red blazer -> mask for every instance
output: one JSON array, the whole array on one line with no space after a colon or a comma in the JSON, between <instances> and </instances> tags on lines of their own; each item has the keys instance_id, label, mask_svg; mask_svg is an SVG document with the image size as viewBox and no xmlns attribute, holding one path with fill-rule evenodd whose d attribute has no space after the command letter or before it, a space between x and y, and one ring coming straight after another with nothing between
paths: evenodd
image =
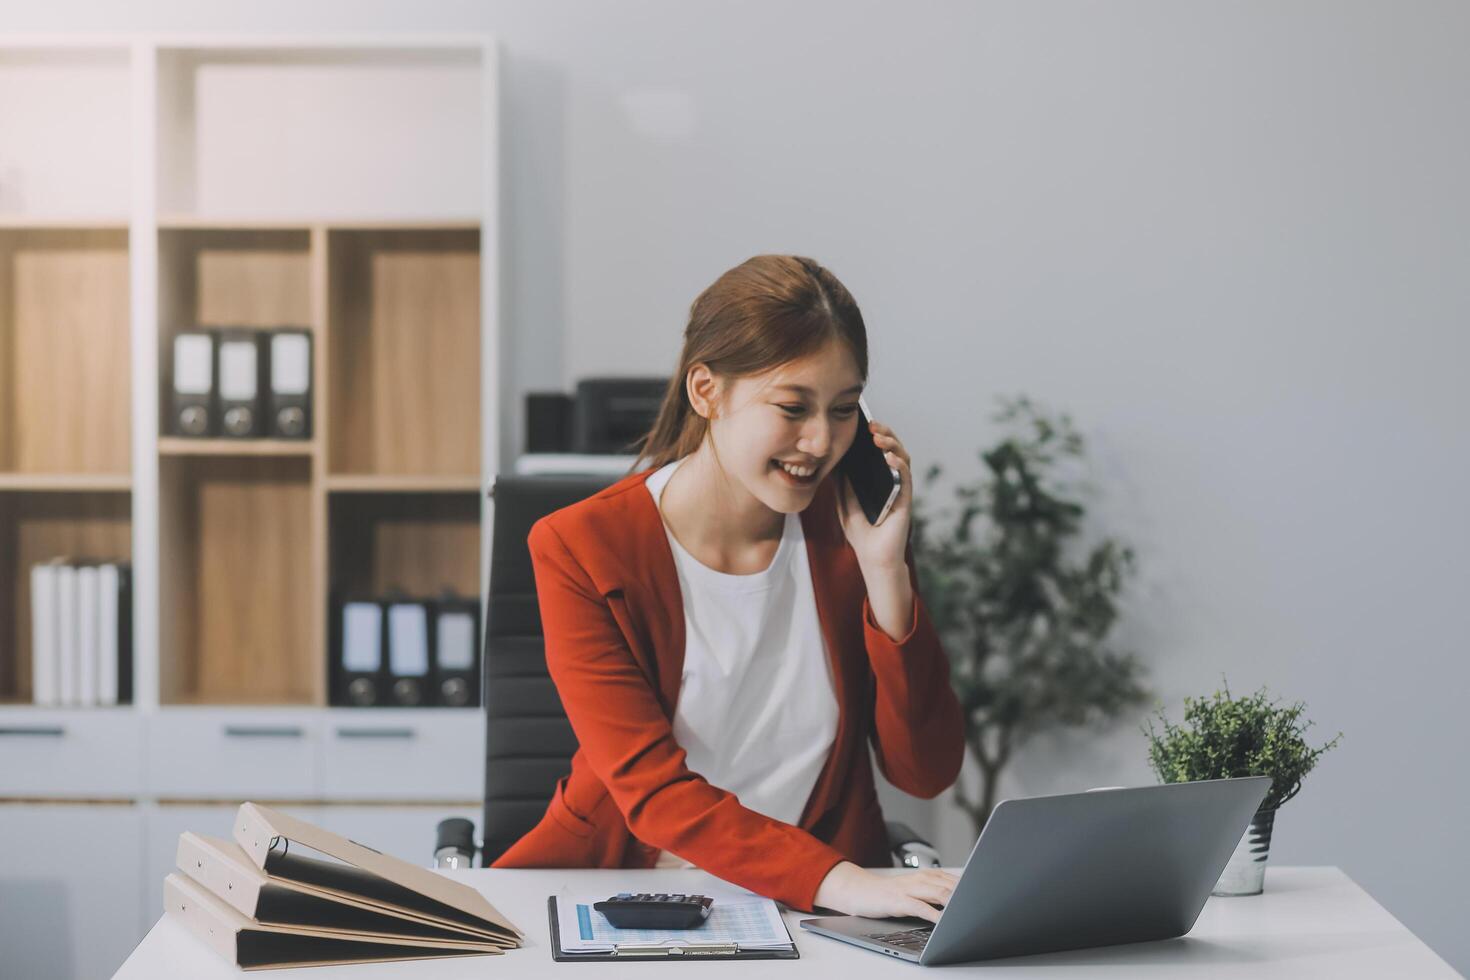
<instances>
[{"instance_id":1,"label":"red blazer","mask_svg":"<svg viewBox=\"0 0 1470 980\"><path fill-rule=\"evenodd\" d=\"M494 867L651 868L662 848L719 877L799 909L811 910L820 881L842 859L873 868L891 864L868 748L870 740L881 771L895 786L917 796L931 798L955 782L965 753L961 711L949 681L949 663L916 589L914 617L905 636L895 643L873 621L860 568L838 520L832 477L825 480L802 517L818 613L829 654L840 713L835 741L796 827L744 808L736 797L689 770L672 730L685 646L683 608L677 571L659 511L645 485L648 469L538 521L529 533L548 667L580 746L540 822L495 862Z\"/></svg>"}]
</instances>

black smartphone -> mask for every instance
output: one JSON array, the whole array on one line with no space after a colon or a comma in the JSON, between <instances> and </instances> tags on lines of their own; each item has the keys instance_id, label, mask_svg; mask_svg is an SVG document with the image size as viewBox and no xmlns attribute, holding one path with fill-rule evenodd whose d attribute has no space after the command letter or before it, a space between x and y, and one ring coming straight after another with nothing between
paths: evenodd
<instances>
[{"instance_id":1,"label":"black smartphone","mask_svg":"<svg viewBox=\"0 0 1470 980\"><path fill-rule=\"evenodd\" d=\"M882 450L877 447L869 427L870 413L865 399L859 398L858 429L853 443L838 465L839 471L846 477L871 525L877 526L885 519L899 495L901 487L901 476L898 470L889 466Z\"/></svg>"}]
</instances>

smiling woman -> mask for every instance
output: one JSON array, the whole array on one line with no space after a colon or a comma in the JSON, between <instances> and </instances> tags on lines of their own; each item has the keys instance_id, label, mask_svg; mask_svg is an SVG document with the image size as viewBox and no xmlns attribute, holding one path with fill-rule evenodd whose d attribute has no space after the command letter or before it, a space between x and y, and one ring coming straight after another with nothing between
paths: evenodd
<instances>
[{"instance_id":1,"label":"smiling woman","mask_svg":"<svg viewBox=\"0 0 1470 980\"><path fill-rule=\"evenodd\" d=\"M835 276L810 258L762 254L725 273L693 303L678 367L634 472L613 487L538 521L530 536L549 669L581 747L542 821L495 863L497 867L592 865L606 867L694 866L798 908L936 919L955 882L942 870L881 877L863 868L890 864L868 745L889 781L915 795L932 797L954 782L964 753L961 720L944 652L917 592L908 541L912 487L909 456L890 428L870 422L874 441L901 476L901 491L886 521L871 526L836 467L857 436L858 402L868 370L866 329L855 301Z\"/></svg>"},{"instance_id":2,"label":"smiling woman","mask_svg":"<svg viewBox=\"0 0 1470 980\"><path fill-rule=\"evenodd\" d=\"M857 424L857 397L862 388L854 358L842 340L833 339L815 351L751 377L731 377L715 373L707 363L697 363L687 372L687 402L708 431L698 448L685 457L662 508L668 525L706 564L719 569L729 562L728 552L780 538L785 515L806 509L819 485L853 443Z\"/></svg>"},{"instance_id":3,"label":"smiling woman","mask_svg":"<svg viewBox=\"0 0 1470 980\"><path fill-rule=\"evenodd\" d=\"M853 410L868 372L867 332L860 310L847 289L830 272L810 258L762 254L724 273L695 300L684 335L684 347L659 414L639 458L656 467L690 454L704 442L708 417L697 411L686 390L692 370L703 364L707 375L735 379L751 379L814 354L837 340L851 357L851 388L842 394L850 396ZM784 412L805 411L818 392L798 379L785 377L771 385L773 394L793 394L799 397L785 399Z\"/></svg>"}]
</instances>

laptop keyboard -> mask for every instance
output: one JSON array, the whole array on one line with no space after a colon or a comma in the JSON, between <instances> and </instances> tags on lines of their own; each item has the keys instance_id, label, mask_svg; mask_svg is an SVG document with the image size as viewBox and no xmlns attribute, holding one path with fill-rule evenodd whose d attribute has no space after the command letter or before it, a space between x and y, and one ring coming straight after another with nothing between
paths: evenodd
<instances>
[{"instance_id":1,"label":"laptop keyboard","mask_svg":"<svg viewBox=\"0 0 1470 980\"><path fill-rule=\"evenodd\" d=\"M910 952L922 952L933 930L933 925L910 930L897 932L867 934L867 938Z\"/></svg>"}]
</instances>

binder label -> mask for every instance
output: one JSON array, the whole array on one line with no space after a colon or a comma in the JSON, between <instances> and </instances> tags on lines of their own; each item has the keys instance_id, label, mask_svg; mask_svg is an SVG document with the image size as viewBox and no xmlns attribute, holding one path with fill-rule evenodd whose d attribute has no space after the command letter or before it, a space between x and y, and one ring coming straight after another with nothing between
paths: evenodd
<instances>
[{"instance_id":1,"label":"binder label","mask_svg":"<svg viewBox=\"0 0 1470 980\"><path fill-rule=\"evenodd\" d=\"M391 673L398 677L427 675L429 669L427 611L423 604L403 603L389 606L389 662Z\"/></svg>"},{"instance_id":2,"label":"binder label","mask_svg":"<svg viewBox=\"0 0 1470 980\"><path fill-rule=\"evenodd\" d=\"M437 634L438 663L441 669L456 670L469 670L473 668L474 657L475 627L474 617L468 613L443 613L438 617Z\"/></svg>"},{"instance_id":3,"label":"binder label","mask_svg":"<svg viewBox=\"0 0 1470 980\"><path fill-rule=\"evenodd\" d=\"M174 387L178 393L194 395L209 395L213 380L212 357L213 349L212 339L207 335L191 334L176 337L174 347Z\"/></svg>"},{"instance_id":4,"label":"binder label","mask_svg":"<svg viewBox=\"0 0 1470 980\"><path fill-rule=\"evenodd\" d=\"M276 335L272 337L270 363L272 391L278 394L303 395L308 391L310 370L309 343L306 335L297 333Z\"/></svg>"},{"instance_id":5,"label":"binder label","mask_svg":"<svg viewBox=\"0 0 1470 980\"><path fill-rule=\"evenodd\" d=\"M381 623L381 609L376 603L347 603L344 609L343 648L343 666L346 670L356 672L375 672L381 667L380 633Z\"/></svg>"},{"instance_id":6,"label":"binder label","mask_svg":"<svg viewBox=\"0 0 1470 980\"><path fill-rule=\"evenodd\" d=\"M233 341L220 344L220 391L223 398L230 400L247 400L255 398L257 381L257 349L254 343L248 342Z\"/></svg>"}]
</instances>

